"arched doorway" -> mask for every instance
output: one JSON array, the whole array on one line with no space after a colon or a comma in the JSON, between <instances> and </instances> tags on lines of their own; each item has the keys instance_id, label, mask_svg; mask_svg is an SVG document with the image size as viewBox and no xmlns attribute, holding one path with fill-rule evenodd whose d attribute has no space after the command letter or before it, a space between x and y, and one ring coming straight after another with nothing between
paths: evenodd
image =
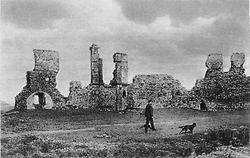
<instances>
[{"instance_id":1,"label":"arched doorway","mask_svg":"<svg viewBox=\"0 0 250 158\"><path fill-rule=\"evenodd\" d=\"M27 99L27 109L51 109L53 106L53 102L51 97L46 92L38 91L40 92L36 92L30 95Z\"/></svg>"}]
</instances>

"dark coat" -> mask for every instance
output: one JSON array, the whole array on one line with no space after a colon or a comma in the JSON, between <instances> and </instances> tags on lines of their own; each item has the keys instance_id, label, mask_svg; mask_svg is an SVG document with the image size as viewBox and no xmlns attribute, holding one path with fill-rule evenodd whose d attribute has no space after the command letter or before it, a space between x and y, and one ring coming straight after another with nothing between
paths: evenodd
<instances>
[{"instance_id":1,"label":"dark coat","mask_svg":"<svg viewBox=\"0 0 250 158\"><path fill-rule=\"evenodd\" d=\"M148 104L146 107L145 112L145 117L153 117L153 107L152 106Z\"/></svg>"}]
</instances>

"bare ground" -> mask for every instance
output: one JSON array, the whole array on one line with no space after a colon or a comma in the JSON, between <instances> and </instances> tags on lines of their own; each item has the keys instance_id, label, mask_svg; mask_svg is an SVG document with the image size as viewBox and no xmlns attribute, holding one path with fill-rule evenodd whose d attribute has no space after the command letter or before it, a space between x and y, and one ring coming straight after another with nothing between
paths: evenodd
<instances>
[{"instance_id":1,"label":"bare ground","mask_svg":"<svg viewBox=\"0 0 250 158\"><path fill-rule=\"evenodd\" d=\"M199 134L212 129L227 128L237 128L242 125L250 127L250 114L248 110L229 112L205 112L187 109L156 109L154 113L155 117L155 124L158 131L149 131L146 135L141 127L145 123L145 118L136 111L129 112L125 114L120 114L112 112L100 112L94 113L81 111L71 112L42 111L40 112L31 111L24 113L7 116L2 116L1 125L1 141L5 139L16 139L12 137L19 137L22 135L35 135L41 138L55 140L68 144L79 144L84 143L96 149L108 149L119 146L126 147L127 144L131 143L132 147L137 142L145 144L155 142L160 142L165 139L172 138L174 139L188 136L188 140L192 137L190 134L184 135L179 135L178 132L180 131L179 126L195 122L197 126L194 131L194 135L198 136ZM127 142L124 146L123 142ZM126 155L129 157L132 155Z\"/></svg>"}]
</instances>

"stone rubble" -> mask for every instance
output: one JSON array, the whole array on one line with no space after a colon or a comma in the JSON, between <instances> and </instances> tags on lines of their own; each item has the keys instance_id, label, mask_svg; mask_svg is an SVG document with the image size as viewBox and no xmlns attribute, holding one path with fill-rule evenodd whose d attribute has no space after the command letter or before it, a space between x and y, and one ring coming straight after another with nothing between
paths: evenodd
<instances>
[{"instance_id":1,"label":"stone rubble","mask_svg":"<svg viewBox=\"0 0 250 158\"><path fill-rule=\"evenodd\" d=\"M217 104L216 109L231 109L246 108L247 102L250 102L250 78L245 75L243 65L245 61L245 55L242 53L233 53L231 57L231 69L227 72L223 72L222 57L217 54L216 56L212 55L214 57L213 60L210 60L211 56L210 54L206 63L208 69L204 78L196 81L195 85L192 89L190 93L200 100L204 99L208 102L213 102ZM210 65L215 65L214 67Z\"/></svg>"}]
</instances>

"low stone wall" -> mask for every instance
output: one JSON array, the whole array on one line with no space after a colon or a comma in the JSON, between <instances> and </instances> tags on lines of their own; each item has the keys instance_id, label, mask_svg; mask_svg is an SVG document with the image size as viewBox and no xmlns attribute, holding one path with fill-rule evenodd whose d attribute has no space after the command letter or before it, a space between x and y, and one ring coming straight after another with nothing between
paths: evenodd
<instances>
[{"instance_id":1,"label":"low stone wall","mask_svg":"<svg viewBox=\"0 0 250 158\"><path fill-rule=\"evenodd\" d=\"M121 110L126 108L127 106L127 97L123 96L123 92L126 88L121 86L121 87L112 86L108 85L100 85L102 86L96 85L89 85L86 87L81 88L81 83L78 81L74 81L70 82L70 87L69 91L70 91L66 104L68 107L75 108L86 108L95 109L106 110L104 109L113 110Z\"/></svg>"},{"instance_id":2,"label":"low stone wall","mask_svg":"<svg viewBox=\"0 0 250 158\"><path fill-rule=\"evenodd\" d=\"M72 108L87 108L88 106L88 90L86 88L82 88L81 83L80 81L71 81L70 84L69 91L69 95L67 99L66 105L70 107L72 106Z\"/></svg>"}]
</instances>

